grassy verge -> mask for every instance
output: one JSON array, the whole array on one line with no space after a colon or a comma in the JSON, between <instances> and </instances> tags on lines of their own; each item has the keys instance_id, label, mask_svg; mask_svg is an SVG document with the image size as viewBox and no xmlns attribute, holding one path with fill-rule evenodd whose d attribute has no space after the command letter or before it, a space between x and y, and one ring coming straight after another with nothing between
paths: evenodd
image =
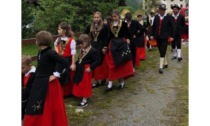
<instances>
[{"instance_id":1,"label":"grassy verge","mask_svg":"<svg viewBox=\"0 0 210 126\"><path fill-rule=\"evenodd\" d=\"M179 121L180 119L180 125L178 126L188 126L188 102L189 104L188 99L188 83L189 85L188 76L188 62L184 64L183 70L180 76L181 76L179 86L179 90L177 96L178 96L178 100L177 101L179 106L177 110L178 111L180 112ZM183 50L183 53L187 53L188 55L188 51L185 47Z\"/></svg>"},{"instance_id":2,"label":"grassy verge","mask_svg":"<svg viewBox=\"0 0 210 126\"><path fill-rule=\"evenodd\" d=\"M174 102L170 103L167 105L167 109L163 110L163 113L169 117L168 119L164 121L167 125L174 126L188 126L188 97L189 99L188 90L188 82L189 84L188 77L188 57L186 57L182 63L183 63L183 66L179 74L179 77L177 82L173 82L176 84L176 87L174 88L177 92L177 98ZM186 46L182 48L182 53L186 55L188 55L188 46L187 48Z\"/></svg>"}]
</instances>

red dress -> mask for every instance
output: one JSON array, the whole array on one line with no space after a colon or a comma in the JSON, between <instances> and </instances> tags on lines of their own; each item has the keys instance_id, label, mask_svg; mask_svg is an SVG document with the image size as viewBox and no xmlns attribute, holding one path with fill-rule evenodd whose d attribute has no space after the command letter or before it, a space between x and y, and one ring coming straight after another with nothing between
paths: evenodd
<instances>
[{"instance_id":1,"label":"red dress","mask_svg":"<svg viewBox=\"0 0 210 126\"><path fill-rule=\"evenodd\" d=\"M62 89L58 80L59 79L56 79L52 81L48 83L50 84L49 85L47 95L45 100L44 109L43 113L40 115L25 115L24 119L23 126L68 126L68 121L67 119L65 107L63 97Z\"/></svg>"},{"instance_id":2,"label":"red dress","mask_svg":"<svg viewBox=\"0 0 210 126\"><path fill-rule=\"evenodd\" d=\"M91 96L92 94L92 72L86 72L84 71L83 77L81 81L77 84L74 84L73 90L73 94L78 97L83 97L87 98ZM90 68L90 64L85 64L85 66L84 70L88 68L89 66Z\"/></svg>"},{"instance_id":3,"label":"red dress","mask_svg":"<svg viewBox=\"0 0 210 126\"><path fill-rule=\"evenodd\" d=\"M127 78L133 76L134 72L133 69L133 65L132 60L130 60L125 63L120 65L121 66L115 67L111 51L109 50L107 54L105 56L108 66L109 70L108 68L108 77L109 81L111 81L122 78ZM110 43L109 46L110 48Z\"/></svg>"},{"instance_id":4,"label":"red dress","mask_svg":"<svg viewBox=\"0 0 210 126\"><path fill-rule=\"evenodd\" d=\"M70 71L70 79L71 81L68 83L62 86L63 94L64 96L68 96L72 95L73 84L72 79L73 79L74 73L73 71ZM69 38L65 46L64 52L62 56L65 57L71 57L72 55L71 54L71 50L70 46L73 39L74 38ZM58 45L58 53L61 53L61 46L59 42ZM69 67L71 64L71 58L70 60L70 64Z\"/></svg>"}]
</instances>

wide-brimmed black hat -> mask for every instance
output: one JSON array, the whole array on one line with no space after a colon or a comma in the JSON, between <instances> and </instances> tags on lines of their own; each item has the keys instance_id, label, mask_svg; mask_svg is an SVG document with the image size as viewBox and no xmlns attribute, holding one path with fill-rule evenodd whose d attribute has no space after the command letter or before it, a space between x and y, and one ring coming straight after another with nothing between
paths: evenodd
<instances>
[{"instance_id":1,"label":"wide-brimmed black hat","mask_svg":"<svg viewBox=\"0 0 210 126\"><path fill-rule=\"evenodd\" d=\"M175 4L171 6L171 10L172 9L176 8L180 10L180 9L179 5Z\"/></svg>"},{"instance_id":2,"label":"wide-brimmed black hat","mask_svg":"<svg viewBox=\"0 0 210 126\"><path fill-rule=\"evenodd\" d=\"M166 10L167 9L165 4L160 4L159 6L159 10L160 9Z\"/></svg>"}]
</instances>

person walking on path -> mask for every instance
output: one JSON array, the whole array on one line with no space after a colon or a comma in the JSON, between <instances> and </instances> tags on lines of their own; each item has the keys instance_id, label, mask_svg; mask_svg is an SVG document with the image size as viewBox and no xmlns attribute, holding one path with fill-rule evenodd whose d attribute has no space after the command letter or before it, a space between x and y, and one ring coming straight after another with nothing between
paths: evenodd
<instances>
[{"instance_id":1,"label":"person walking on path","mask_svg":"<svg viewBox=\"0 0 210 126\"><path fill-rule=\"evenodd\" d=\"M160 4L159 7L159 14L155 16L154 21L152 28L152 32L151 39L156 39L159 52L160 56L159 73L162 74L163 72L163 68L167 68L168 66L166 55L167 47L168 43L168 39L170 36L170 41L173 41L174 39L174 24L173 17L170 15L166 14L166 5L164 4Z\"/></svg>"},{"instance_id":2,"label":"person walking on path","mask_svg":"<svg viewBox=\"0 0 210 126\"><path fill-rule=\"evenodd\" d=\"M176 4L172 6L171 9L173 10L173 14L172 15L174 19L175 29L175 35L174 40L173 40L171 45L172 47L172 51L173 55L172 60L176 59L177 57L178 61L181 61L182 60L181 53L181 37L183 29L185 25L185 19L183 15L179 14L180 7Z\"/></svg>"}]
</instances>

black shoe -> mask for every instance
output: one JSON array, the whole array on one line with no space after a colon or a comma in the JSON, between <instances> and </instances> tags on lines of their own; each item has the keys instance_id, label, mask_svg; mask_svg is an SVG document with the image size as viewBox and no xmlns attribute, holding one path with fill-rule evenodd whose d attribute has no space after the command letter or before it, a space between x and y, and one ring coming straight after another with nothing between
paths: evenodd
<instances>
[{"instance_id":1,"label":"black shoe","mask_svg":"<svg viewBox=\"0 0 210 126\"><path fill-rule=\"evenodd\" d=\"M173 60L177 58L177 57L174 56L170 59Z\"/></svg>"},{"instance_id":2,"label":"black shoe","mask_svg":"<svg viewBox=\"0 0 210 126\"><path fill-rule=\"evenodd\" d=\"M82 108L87 106L88 104L88 102L83 102L82 100L82 102L78 104L78 107Z\"/></svg>"},{"instance_id":3,"label":"black shoe","mask_svg":"<svg viewBox=\"0 0 210 126\"><path fill-rule=\"evenodd\" d=\"M92 88L95 88L99 86L99 83L93 83L92 86Z\"/></svg>"},{"instance_id":4,"label":"black shoe","mask_svg":"<svg viewBox=\"0 0 210 126\"><path fill-rule=\"evenodd\" d=\"M167 64L163 66L163 70L165 68L168 68L168 64Z\"/></svg>"},{"instance_id":5,"label":"black shoe","mask_svg":"<svg viewBox=\"0 0 210 126\"><path fill-rule=\"evenodd\" d=\"M163 72L163 68L159 68L159 73L162 74Z\"/></svg>"},{"instance_id":6,"label":"black shoe","mask_svg":"<svg viewBox=\"0 0 210 126\"><path fill-rule=\"evenodd\" d=\"M107 87L104 92L105 93L110 92L112 89L112 87L110 88Z\"/></svg>"},{"instance_id":7,"label":"black shoe","mask_svg":"<svg viewBox=\"0 0 210 126\"><path fill-rule=\"evenodd\" d=\"M106 84L106 80L102 80L101 83L102 86Z\"/></svg>"},{"instance_id":8,"label":"black shoe","mask_svg":"<svg viewBox=\"0 0 210 126\"><path fill-rule=\"evenodd\" d=\"M121 85L121 83L118 88L119 90L124 88L125 85Z\"/></svg>"},{"instance_id":9,"label":"black shoe","mask_svg":"<svg viewBox=\"0 0 210 126\"><path fill-rule=\"evenodd\" d=\"M180 57L179 56L178 61L181 61L183 59Z\"/></svg>"}]
</instances>

